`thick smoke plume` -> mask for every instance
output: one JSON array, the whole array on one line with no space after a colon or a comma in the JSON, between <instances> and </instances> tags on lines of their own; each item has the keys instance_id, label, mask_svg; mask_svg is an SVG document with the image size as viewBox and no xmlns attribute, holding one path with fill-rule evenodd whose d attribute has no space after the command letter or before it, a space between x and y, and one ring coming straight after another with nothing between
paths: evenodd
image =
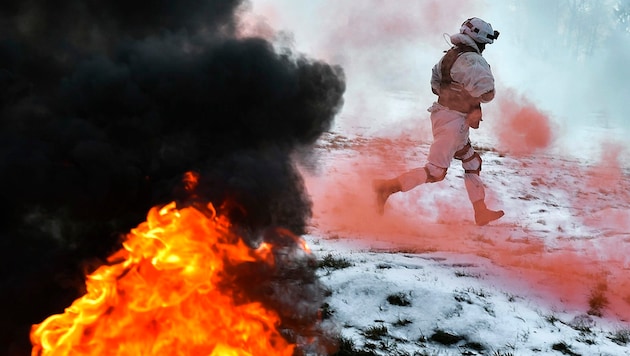
<instances>
[{"instance_id":1,"label":"thick smoke plume","mask_svg":"<svg viewBox=\"0 0 630 356\"><path fill-rule=\"evenodd\" d=\"M182 205L209 201L232 217L253 245L276 226L300 235L311 213L311 203L292 159L296 150L308 149L331 124L341 107L345 84L342 69L286 51L279 52L266 39L235 37L241 0L191 0L139 2L127 1L64 0L55 2L6 0L0 3L0 181L0 241L1 337L2 353L27 354L29 326L54 313L59 313L80 294L81 278L119 245L120 235L143 221L150 207L176 200ZM187 170L201 174L192 200L180 181Z\"/></svg>"}]
</instances>

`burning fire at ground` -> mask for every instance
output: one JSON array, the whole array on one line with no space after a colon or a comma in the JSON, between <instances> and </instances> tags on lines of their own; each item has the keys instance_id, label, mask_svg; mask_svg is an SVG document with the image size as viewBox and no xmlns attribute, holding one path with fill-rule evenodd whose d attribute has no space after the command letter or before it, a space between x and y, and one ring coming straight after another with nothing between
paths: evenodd
<instances>
[{"instance_id":1,"label":"burning fire at ground","mask_svg":"<svg viewBox=\"0 0 630 356\"><path fill-rule=\"evenodd\" d=\"M276 263L271 244L264 242L253 249L234 233L227 218L215 212L211 204L205 212L193 207L177 208L174 202L163 207L151 209L146 220L128 234L121 250L110 257L107 265L102 266L86 278L87 293L76 301L61 314L51 316L31 330L32 355L288 355L293 355L295 346L286 340L277 329L282 319L275 311L268 309L259 301L251 300L235 286L235 276L229 271L249 265L261 265L270 268Z\"/></svg>"}]
</instances>

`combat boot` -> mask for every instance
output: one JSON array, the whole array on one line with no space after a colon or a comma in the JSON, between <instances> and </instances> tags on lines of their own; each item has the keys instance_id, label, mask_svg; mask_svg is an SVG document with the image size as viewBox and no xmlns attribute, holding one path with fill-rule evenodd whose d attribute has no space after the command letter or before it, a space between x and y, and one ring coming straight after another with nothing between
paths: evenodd
<instances>
[{"instance_id":1,"label":"combat boot","mask_svg":"<svg viewBox=\"0 0 630 356\"><path fill-rule=\"evenodd\" d=\"M377 179L372 182L373 189L376 195L376 199L377 211L381 216L384 212L384 207L387 200L391 194L401 191L401 185L397 179L391 179L385 180Z\"/></svg>"},{"instance_id":2,"label":"combat boot","mask_svg":"<svg viewBox=\"0 0 630 356\"><path fill-rule=\"evenodd\" d=\"M480 226L483 226L489 223L502 217L505 213L501 210L495 211L487 209L485 202L482 200L473 203L475 214L475 223Z\"/></svg>"}]
</instances>

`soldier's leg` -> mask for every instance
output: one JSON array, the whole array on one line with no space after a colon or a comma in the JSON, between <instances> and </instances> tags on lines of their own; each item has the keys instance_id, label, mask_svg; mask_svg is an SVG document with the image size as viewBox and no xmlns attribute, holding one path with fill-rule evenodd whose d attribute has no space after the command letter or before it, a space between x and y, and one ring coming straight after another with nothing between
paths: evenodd
<instances>
[{"instance_id":1,"label":"soldier's leg","mask_svg":"<svg viewBox=\"0 0 630 356\"><path fill-rule=\"evenodd\" d=\"M482 160L478 153L474 150L469 141L464 147L456 152L455 158L461 160L465 172L464 179L466 188L470 201L472 202L475 213L475 222L479 225L485 225L490 222L498 219L504 215L503 210L494 211L487 208L485 204L485 189L482 181L480 175L482 164Z\"/></svg>"},{"instance_id":2,"label":"soldier's leg","mask_svg":"<svg viewBox=\"0 0 630 356\"><path fill-rule=\"evenodd\" d=\"M404 173L393 179L381 179L373 181L373 188L376 194L377 208L379 213L383 212L385 203L390 195L399 192L405 192L425 183L437 182L443 180L446 175L448 168L461 139L464 117L461 113L449 110L439 110L431 113L431 117L433 133L433 142L429 150L429 154L425 166L413 169Z\"/></svg>"}]
</instances>

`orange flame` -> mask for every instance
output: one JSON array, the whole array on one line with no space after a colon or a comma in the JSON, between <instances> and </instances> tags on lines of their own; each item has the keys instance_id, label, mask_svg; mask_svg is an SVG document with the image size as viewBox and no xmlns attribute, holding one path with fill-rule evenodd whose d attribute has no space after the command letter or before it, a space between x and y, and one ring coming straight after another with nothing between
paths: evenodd
<instances>
[{"instance_id":1,"label":"orange flame","mask_svg":"<svg viewBox=\"0 0 630 356\"><path fill-rule=\"evenodd\" d=\"M187 191L191 191L194 190L198 183L199 178L199 174L195 172L189 171L184 174L183 180L184 186Z\"/></svg>"},{"instance_id":2,"label":"orange flame","mask_svg":"<svg viewBox=\"0 0 630 356\"><path fill-rule=\"evenodd\" d=\"M191 207L178 210L172 203L160 209L152 208L145 221L128 234L121 250L109 258L109 265L102 266L86 278L87 293L76 301L61 314L51 316L40 324L33 326L31 333L32 355L227 355L234 356L257 355L292 355L295 346L288 343L277 330L280 320L276 313L267 309L259 302L237 303L229 291L221 290L220 285L227 277L223 266L251 262L274 263L274 257L266 243L256 250L249 247L239 238L230 232L230 223L224 216L217 216L211 205L209 216Z\"/></svg>"}]
</instances>

